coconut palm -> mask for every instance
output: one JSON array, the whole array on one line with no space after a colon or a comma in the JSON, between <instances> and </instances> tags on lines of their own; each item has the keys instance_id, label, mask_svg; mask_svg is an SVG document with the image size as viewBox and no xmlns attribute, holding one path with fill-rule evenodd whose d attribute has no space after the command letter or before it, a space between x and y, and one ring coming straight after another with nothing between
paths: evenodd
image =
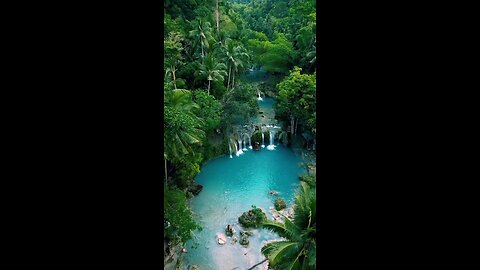
<instances>
[{"instance_id":1,"label":"coconut palm","mask_svg":"<svg viewBox=\"0 0 480 270\"><path fill-rule=\"evenodd\" d=\"M164 127L164 151L166 180L167 178L167 160L180 159L186 154L193 153L191 145L201 143L201 139L205 136L205 132L199 128L203 125L203 120L195 115L199 107L197 104L192 101L191 92L184 89L174 89L176 90L165 89L164 96L164 112L165 116Z\"/></svg>"},{"instance_id":2,"label":"coconut palm","mask_svg":"<svg viewBox=\"0 0 480 270\"><path fill-rule=\"evenodd\" d=\"M284 223L269 221L263 223L263 227L275 232L285 240L271 242L263 246L261 250L268 260L273 269L284 269L288 270L299 269L315 269L316 265L316 244L315 240L316 226L316 194L315 189L311 189L306 183L301 182L300 188L296 195L294 210L294 217L293 221L286 217Z\"/></svg>"},{"instance_id":3,"label":"coconut palm","mask_svg":"<svg viewBox=\"0 0 480 270\"><path fill-rule=\"evenodd\" d=\"M209 44L208 40L211 39L211 26L209 22L204 21L200 20L194 22L194 29L189 32L190 37L192 37L197 41L197 45L199 42L201 46L201 50L202 62L205 55L204 51L204 47L208 48Z\"/></svg>"},{"instance_id":4,"label":"coconut palm","mask_svg":"<svg viewBox=\"0 0 480 270\"><path fill-rule=\"evenodd\" d=\"M239 71L239 68L245 67L244 63L249 57L244 47L233 40L227 38L223 47L224 59L227 64L228 69L228 73L227 92L230 84L230 76L233 74L232 87L233 89L234 83L235 73ZM233 73L232 72L233 68Z\"/></svg>"},{"instance_id":5,"label":"coconut palm","mask_svg":"<svg viewBox=\"0 0 480 270\"><path fill-rule=\"evenodd\" d=\"M216 62L212 54L208 54L205 63L200 65L198 73L199 75L206 76L208 81L208 89L207 93L209 94L211 83L211 81L224 81L224 76L228 75L227 74L225 70L226 69L226 65L225 64Z\"/></svg>"}]
</instances>

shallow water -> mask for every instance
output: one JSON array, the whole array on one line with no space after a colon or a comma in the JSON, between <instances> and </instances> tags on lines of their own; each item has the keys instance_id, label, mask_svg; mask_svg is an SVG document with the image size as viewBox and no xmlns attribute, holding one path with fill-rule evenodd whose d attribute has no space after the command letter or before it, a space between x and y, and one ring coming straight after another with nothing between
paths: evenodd
<instances>
[{"instance_id":1,"label":"shallow water","mask_svg":"<svg viewBox=\"0 0 480 270\"><path fill-rule=\"evenodd\" d=\"M272 125L278 122L274 119L275 113L273 107L274 99L269 97L263 97L261 101L258 101L259 107L259 111L263 111L264 118L263 116L262 118L262 114L258 114L254 119L254 123L259 124Z\"/></svg>"},{"instance_id":2,"label":"shallow water","mask_svg":"<svg viewBox=\"0 0 480 270\"><path fill-rule=\"evenodd\" d=\"M217 232L225 233L226 224L233 224L236 231L234 235L240 238L239 233L243 229L238 222L238 218L242 213L251 209L252 204L263 209L269 219L273 220L269 207L273 207L274 200L277 196L271 195L267 192L274 190L279 192L278 196L284 198L288 207L293 201L295 191L299 183L298 176L306 171L300 165L302 160L294 154L292 150L281 146L277 146L271 151L264 148L259 151L247 150L242 155L231 158L227 155L220 157L205 164L196 178L197 182L204 186L199 195L192 199L191 206L196 218L203 228L201 232L195 231L195 237L200 244L195 250L191 248L191 242L187 243L188 253L184 255L183 265L185 270L189 265L198 264L202 270L230 270L238 266L237 270L247 269L265 258L260 251L266 240L278 239L278 235L263 229L248 229L255 234L249 237L250 243L246 248L237 243L232 244L232 238L227 236L227 243L221 246L216 243L215 236ZM257 269L261 269L260 265Z\"/></svg>"}]
</instances>

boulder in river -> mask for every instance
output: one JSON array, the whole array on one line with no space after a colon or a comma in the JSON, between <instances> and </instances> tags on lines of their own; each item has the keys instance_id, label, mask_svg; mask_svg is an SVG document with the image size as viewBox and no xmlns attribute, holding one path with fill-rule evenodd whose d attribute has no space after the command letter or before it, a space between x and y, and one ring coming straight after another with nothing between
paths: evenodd
<instances>
[{"instance_id":1,"label":"boulder in river","mask_svg":"<svg viewBox=\"0 0 480 270\"><path fill-rule=\"evenodd\" d=\"M232 236L235 232L235 230L232 225L228 224L226 227L225 232L226 230L226 235L228 236Z\"/></svg>"},{"instance_id":2,"label":"boulder in river","mask_svg":"<svg viewBox=\"0 0 480 270\"><path fill-rule=\"evenodd\" d=\"M248 211L243 213L238 219L241 224L246 228L253 227L257 228L256 227L260 226L261 223L267 220L266 214L259 208L252 206L252 209Z\"/></svg>"},{"instance_id":3,"label":"boulder in river","mask_svg":"<svg viewBox=\"0 0 480 270\"><path fill-rule=\"evenodd\" d=\"M223 245L226 243L226 236L222 233L217 233L216 236L216 240L218 244Z\"/></svg>"},{"instance_id":4,"label":"boulder in river","mask_svg":"<svg viewBox=\"0 0 480 270\"><path fill-rule=\"evenodd\" d=\"M239 242L241 245L246 246L250 243L249 242L248 238L246 234L245 234L243 235L242 235Z\"/></svg>"},{"instance_id":5,"label":"boulder in river","mask_svg":"<svg viewBox=\"0 0 480 270\"><path fill-rule=\"evenodd\" d=\"M188 187L187 191L192 193L194 195L198 195L203 188L203 186L199 184L194 182L191 186Z\"/></svg>"}]
</instances>

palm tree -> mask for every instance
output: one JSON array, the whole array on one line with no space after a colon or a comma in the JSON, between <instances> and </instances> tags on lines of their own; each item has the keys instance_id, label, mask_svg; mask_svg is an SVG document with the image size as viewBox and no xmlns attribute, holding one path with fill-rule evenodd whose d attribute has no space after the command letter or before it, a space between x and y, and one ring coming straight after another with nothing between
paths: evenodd
<instances>
[{"instance_id":1,"label":"palm tree","mask_svg":"<svg viewBox=\"0 0 480 270\"><path fill-rule=\"evenodd\" d=\"M201 51L202 61L203 63L204 51L204 47L208 48L209 46L208 40L211 39L211 26L209 22L205 22L200 19L194 23L194 29L189 32L189 35L197 40L197 44L199 42L201 46Z\"/></svg>"},{"instance_id":2,"label":"palm tree","mask_svg":"<svg viewBox=\"0 0 480 270\"><path fill-rule=\"evenodd\" d=\"M206 76L208 81L208 93L207 91L208 95L210 90L211 81L224 81L224 76L228 75L227 74L225 70L226 69L226 65L225 64L216 62L212 54L211 53L207 55L205 63L200 65L198 74L204 76Z\"/></svg>"},{"instance_id":3,"label":"palm tree","mask_svg":"<svg viewBox=\"0 0 480 270\"><path fill-rule=\"evenodd\" d=\"M284 223L270 221L264 222L263 227L275 232L286 240L271 242L263 246L261 251L268 259L270 265L276 269L284 269L288 270L299 269L315 269L316 265L316 244L315 240L316 226L316 194L315 189L311 189L306 183L302 182L295 199L294 214L293 221L286 217Z\"/></svg>"},{"instance_id":4,"label":"palm tree","mask_svg":"<svg viewBox=\"0 0 480 270\"><path fill-rule=\"evenodd\" d=\"M190 91L183 89L174 89L176 90L165 89L164 94L164 111L165 115L164 128L164 147L165 169L165 182L168 178L167 171L167 160L180 159L185 155L193 152L191 145L201 143L201 139L205 136L205 132L199 128L203 125L203 119L196 116L199 106L195 103L192 100Z\"/></svg>"},{"instance_id":5,"label":"palm tree","mask_svg":"<svg viewBox=\"0 0 480 270\"><path fill-rule=\"evenodd\" d=\"M233 69L233 74L232 87L233 89L234 83L235 72L237 72L239 68L244 66L244 60L249 58L249 56L246 52L245 48L241 44L237 44L234 40L228 39L225 42L225 46L223 46L224 52L224 59L227 64L228 68L228 73L227 92L230 84L230 77L232 73L232 67Z\"/></svg>"}]
</instances>

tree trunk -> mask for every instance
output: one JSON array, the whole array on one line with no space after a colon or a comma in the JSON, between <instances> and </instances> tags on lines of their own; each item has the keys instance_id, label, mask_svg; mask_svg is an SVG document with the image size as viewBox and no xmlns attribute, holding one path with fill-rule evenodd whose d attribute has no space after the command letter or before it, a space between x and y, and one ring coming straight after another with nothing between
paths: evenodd
<instances>
[{"instance_id":1,"label":"tree trunk","mask_svg":"<svg viewBox=\"0 0 480 270\"><path fill-rule=\"evenodd\" d=\"M177 89L176 84L176 80L175 71L176 73L175 67L172 66L172 68L171 66L173 79L174 88Z\"/></svg>"},{"instance_id":2,"label":"tree trunk","mask_svg":"<svg viewBox=\"0 0 480 270\"><path fill-rule=\"evenodd\" d=\"M232 75L232 90L234 87L234 82L235 74L235 70Z\"/></svg>"},{"instance_id":3,"label":"tree trunk","mask_svg":"<svg viewBox=\"0 0 480 270\"><path fill-rule=\"evenodd\" d=\"M167 171L167 161L165 158L165 189L167 186L167 182L168 178Z\"/></svg>"},{"instance_id":4,"label":"tree trunk","mask_svg":"<svg viewBox=\"0 0 480 270\"><path fill-rule=\"evenodd\" d=\"M294 118L295 117L291 116L291 132L293 136L294 134Z\"/></svg>"},{"instance_id":5,"label":"tree trunk","mask_svg":"<svg viewBox=\"0 0 480 270\"><path fill-rule=\"evenodd\" d=\"M219 33L219 11L218 4L218 0L216 2L216 19L217 29L217 33Z\"/></svg>"},{"instance_id":6,"label":"tree trunk","mask_svg":"<svg viewBox=\"0 0 480 270\"><path fill-rule=\"evenodd\" d=\"M209 96L210 87L211 81L211 80L208 80L209 84L208 85L208 91L207 92Z\"/></svg>"},{"instance_id":7,"label":"tree trunk","mask_svg":"<svg viewBox=\"0 0 480 270\"><path fill-rule=\"evenodd\" d=\"M228 92L230 81L231 67L230 65L229 70L228 77L227 88L227 92Z\"/></svg>"},{"instance_id":8,"label":"tree trunk","mask_svg":"<svg viewBox=\"0 0 480 270\"><path fill-rule=\"evenodd\" d=\"M297 134L298 118L297 120L296 118L295 125L295 134Z\"/></svg>"}]
</instances>

